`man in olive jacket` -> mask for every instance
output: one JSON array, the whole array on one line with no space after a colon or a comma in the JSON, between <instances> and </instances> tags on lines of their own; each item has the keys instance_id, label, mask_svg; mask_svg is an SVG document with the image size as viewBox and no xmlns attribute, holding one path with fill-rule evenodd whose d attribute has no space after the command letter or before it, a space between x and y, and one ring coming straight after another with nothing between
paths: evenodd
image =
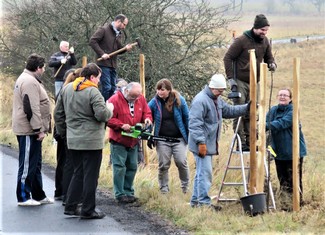
<instances>
[{"instance_id":1,"label":"man in olive jacket","mask_svg":"<svg viewBox=\"0 0 325 235\"><path fill-rule=\"evenodd\" d=\"M60 93L56 104L54 116L56 124L57 130L61 137L67 139L67 144L71 154L74 170L72 179L68 189L64 214L73 216L80 215L82 219L100 219L106 216L102 212L95 210L96 205L95 200L96 191L102 157L102 150L104 146L105 124L112 117L114 106L110 104L105 105L105 102L97 87L100 80L101 70L96 64L92 63L84 67L79 78L65 86ZM81 212L77 207L82 198L82 205Z\"/></svg>"},{"instance_id":2,"label":"man in olive jacket","mask_svg":"<svg viewBox=\"0 0 325 235\"><path fill-rule=\"evenodd\" d=\"M244 32L242 35L235 39L233 43L228 50L224 57L224 64L227 77L230 87L233 92L239 92L242 97L233 99L234 105L245 104L250 100L249 94L250 86L249 82L250 76L250 57L249 50L255 49L257 72L257 83L260 79L260 63L264 62L268 64L269 70L275 72L276 66L271 50L271 45L266 35L269 29L270 25L266 17L262 14L256 16L253 28ZM243 119L238 131L238 133L241 139L243 151L249 151L249 115L246 115ZM238 118L234 119L233 128L235 130L238 122Z\"/></svg>"}]
</instances>

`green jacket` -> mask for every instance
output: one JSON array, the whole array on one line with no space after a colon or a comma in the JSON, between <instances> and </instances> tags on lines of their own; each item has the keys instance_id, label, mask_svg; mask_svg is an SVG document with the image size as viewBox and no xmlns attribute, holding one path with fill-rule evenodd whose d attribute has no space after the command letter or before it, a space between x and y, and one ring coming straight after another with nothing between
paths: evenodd
<instances>
[{"instance_id":1,"label":"green jacket","mask_svg":"<svg viewBox=\"0 0 325 235\"><path fill-rule=\"evenodd\" d=\"M62 89L59 95L54 112L54 117L57 130L60 136L67 139L68 149L79 150L96 150L103 149L104 145L104 139L106 123L112 117L112 112L107 108L103 97L97 87L92 85L85 86L80 90L73 85L84 78L77 78L74 82L67 85ZM86 80L86 83L91 83L90 81Z\"/></svg>"}]
</instances>

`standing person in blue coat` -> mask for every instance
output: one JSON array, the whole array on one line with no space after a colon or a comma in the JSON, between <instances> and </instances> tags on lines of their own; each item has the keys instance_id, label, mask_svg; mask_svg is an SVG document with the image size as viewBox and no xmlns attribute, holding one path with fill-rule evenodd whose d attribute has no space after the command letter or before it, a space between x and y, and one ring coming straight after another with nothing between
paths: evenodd
<instances>
[{"instance_id":1,"label":"standing person in blue coat","mask_svg":"<svg viewBox=\"0 0 325 235\"><path fill-rule=\"evenodd\" d=\"M189 149L194 155L196 163L196 172L194 180L193 192L190 203L192 207L208 206L215 210L219 210L222 208L211 204L211 199L208 194L212 183L212 155L218 155L219 150L218 145L220 137L222 125L222 118L233 118L245 115L249 110L250 104L237 105L235 106L227 104L220 96L227 87L225 77L221 74L216 74L212 76L208 86L207 84L202 91L196 95L192 102L189 113Z\"/></svg>"},{"instance_id":2,"label":"standing person in blue coat","mask_svg":"<svg viewBox=\"0 0 325 235\"><path fill-rule=\"evenodd\" d=\"M275 161L277 174L280 184L280 191L286 193L292 196L293 190L292 165L293 164L292 139L292 127L293 123L292 119L293 111L292 98L292 94L291 90L287 88L282 88L284 89L280 89L277 96L279 103L278 105L272 107L268 113L266 119L266 128L271 131L271 145L276 154ZM299 143L300 145L299 165L299 170L300 204L303 205L302 169L304 156L307 154L305 141L300 125L299 132L300 138ZM291 210L286 205L281 209L287 210Z\"/></svg>"},{"instance_id":3,"label":"standing person in blue coat","mask_svg":"<svg viewBox=\"0 0 325 235\"><path fill-rule=\"evenodd\" d=\"M148 141L149 148L152 144L156 145L159 163L158 174L158 180L161 193L169 193L169 182L168 171L170 167L172 155L178 169L182 192L185 193L188 191L189 177L189 169L187 161L188 126L189 120L189 114L188 107L184 98L177 91L173 89L172 83L167 79L162 79L156 83L156 88L157 94L148 104L152 112L154 123L154 134L160 136L173 137L179 139L180 143L174 143L159 141L155 143Z\"/></svg>"}]
</instances>

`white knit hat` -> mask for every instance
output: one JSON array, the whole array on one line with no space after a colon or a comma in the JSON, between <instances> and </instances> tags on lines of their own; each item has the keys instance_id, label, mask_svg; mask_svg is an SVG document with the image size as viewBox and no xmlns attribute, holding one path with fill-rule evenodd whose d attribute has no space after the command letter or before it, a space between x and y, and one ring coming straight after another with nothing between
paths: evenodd
<instances>
[{"instance_id":1,"label":"white knit hat","mask_svg":"<svg viewBox=\"0 0 325 235\"><path fill-rule=\"evenodd\" d=\"M226 81L225 77L221 74L216 74L214 75L213 75L209 84L209 88L226 89L227 87Z\"/></svg>"}]
</instances>

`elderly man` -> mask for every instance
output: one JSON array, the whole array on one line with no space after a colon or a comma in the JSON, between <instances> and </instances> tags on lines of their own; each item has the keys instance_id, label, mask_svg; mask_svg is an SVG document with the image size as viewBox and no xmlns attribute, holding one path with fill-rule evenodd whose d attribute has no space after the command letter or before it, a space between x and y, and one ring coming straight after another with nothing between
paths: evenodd
<instances>
[{"instance_id":1,"label":"elderly man","mask_svg":"<svg viewBox=\"0 0 325 235\"><path fill-rule=\"evenodd\" d=\"M224 64L227 77L232 91L235 92L239 92L241 96L233 100L235 105L238 105L246 103L250 100L249 93L250 86L249 81L250 74L249 67L250 69L249 63L250 59L249 52L250 49L255 49L257 70L257 82L259 82L260 76L260 63L263 61L268 64L269 70L274 72L276 69L276 65L272 54L270 42L266 36L270 26L269 22L263 14L261 14L256 16L253 28L244 32L244 34L235 39L235 40L228 50L224 57ZM238 131L242 144L242 151L249 151L249 115L246 115L243 119ZM238 118L235 118L233 125L233 129L236 129Z\"/></svg>"},{"instance_id":2,"label":"elderly man","mask_svg":"<svg viewBox=\"0 0 325 235\"><path fill-rule=\"evenodd\" d=\"M248 104L233 106L224 101L220 96L227 87L225 77L221 74L216 74L212 76L208 86L195 96L192 102L189 113L189 149L194 155L196 163L196 171L192 196L190 203L192 207L208 206L216 210L220 210L221 208L211 204L211 199L208 194L212 181L212 155L218 155L218 142L220 138L222 125L222 118L234 118L244 115L248 112L249 108Z\"/></svg>"},{"instance_id":3,"label":"elderly man","mask_svg":"<svg viewBox=\"0 0 325 235\"><path fill-rule=\"evenodd\" d=\"M50 58L49 63L49 67L53 67L54 68L53 73L53 75L55 79L55 96L56 98L58 94L62 87L64 82L63 80L65 73L75 65L77 64L77 60L74 53L74 49L73 47L69 48L69 42L65 41L61 41L60 44L60 51L53 54Z\"/></svg>"},{"instance_id":4,"label":"elderly man","mask_svg":"<svg viewBox=\"0 0 325 235\"><path fill-rule=\"evenodd\" d=\"M89 63L81 72L81 76L67 85L63 87L58 98L54 113L57 130L61 137L67 139L67 144L70 151L74 169L73 175L68 189L64 214L73 216L80 215L82 219L102 219L106 214L96 210L96 192L102 157L102 151L104 144L105 127L106 123L112 115L114 107L112 104L106 104L98 89L98 85L101 75L101 70L95 63ZM82 205L80 212L78 205L82 198Z\"/></svg>"},{"instance_id":5,"label":"elderly man","mask_svg":"<svg viewBox=\"0 0 325 235\"><path fill-rule=\"evenodd\" d=\"M113 172L114 192L116 200L120 203L131 203L135 202L133 183L137 169L138 149L138 139L122 135L121 132L124 131L129 132L132 126L134 126L138 123L144 123L147 125L152 125L152 118L151 111L142 93L142 88L140 84L136 82L130 82L122 91L118 91L107 101L115 106L113 117L109 120L108 125L110 129L109 135L111 156L113 167Z\"/></svg>"}]
</instances>

